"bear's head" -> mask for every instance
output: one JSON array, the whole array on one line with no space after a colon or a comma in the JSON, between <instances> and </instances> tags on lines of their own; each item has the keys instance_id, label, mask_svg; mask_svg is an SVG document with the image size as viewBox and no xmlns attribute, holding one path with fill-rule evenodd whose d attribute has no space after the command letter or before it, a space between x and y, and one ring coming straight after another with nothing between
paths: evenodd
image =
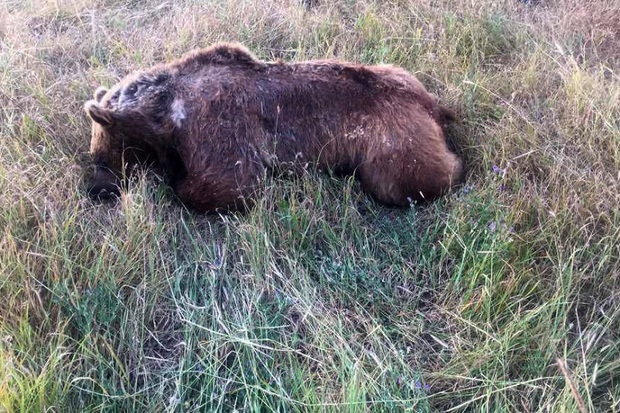
<instances>
[{"instance_id":1,"label":"bear's head","mask_svg":"<svg viewBox=\"0 0 620 413\"><path fill-rule=\"evenodd\" d=\"M171 140L172 132L183 116L183 108L178 109L178 102L174 102L170 73L161 72L141 72L129 76L110 89L99 87L94 94L94 99L86 102L84 109L92 121L92 134L90 146L90 152L94 168L88 187L89 195L96 198L107 198L120 194L120 184L136 165L157 162Z\"/></svg>"}]
</instances>

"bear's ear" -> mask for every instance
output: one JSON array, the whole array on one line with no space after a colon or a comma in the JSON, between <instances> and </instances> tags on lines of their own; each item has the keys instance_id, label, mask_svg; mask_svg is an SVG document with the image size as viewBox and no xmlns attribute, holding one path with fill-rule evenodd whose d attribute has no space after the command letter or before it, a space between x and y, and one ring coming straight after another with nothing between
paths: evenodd
<instances>
[{"instance_id":1,"label":"bear's ear","mask_svg":"<svg viewBox=\"0 0 620 413\"><path fill-rule=\"evenodd\" d=\"M113 120L111 111L105 108L101 107L97 101L92 100L85 103L84 107L86 112L92 120L99 124L103 126L110 126L113 124Z\"/></svg>"},{"instance_id":2,"label":"bear's ear","mask_svg":"<svg viewBox=\"0 0 620 413\"><path fill-rule=\"evenodd\" d=\"M100 102L103 97L108 91L108 89L102 86L101 86L97 88L93 96L95 101Z\"/></svg>"}]
</instances>

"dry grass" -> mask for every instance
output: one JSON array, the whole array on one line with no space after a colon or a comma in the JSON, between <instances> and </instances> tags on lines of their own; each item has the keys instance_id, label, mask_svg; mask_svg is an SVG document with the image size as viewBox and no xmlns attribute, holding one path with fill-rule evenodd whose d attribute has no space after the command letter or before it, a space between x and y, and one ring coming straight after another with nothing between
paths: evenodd
<instances>
[{"instance_id":1,"label":"dry grass","mask_svg":"<svg viewBox=\"0 0 620 413\"><path fill-rule=\"evenodd\" d=\"M620 411L620 209L620 78L619 5L608 1L493 2L344 0L317 4L308 10L297 1L215 0L195 1L7 0L0 9L0 412L72 411L334 411L476 411L511 412ZM448 134L469 168L466 186L433 205L402 210L385 209L368 200L354 181L311 175L295 180L271 179L258 206L246 215L207 217L187 212L155 175L137 176L119 203L98 205L83 196L82 173L88 159L89 126L81 106L99 84L109 85L129 72L221 40L242 42L264 59L338 58L368 63L389 62L411 69L463 119Z\"/></svg>"}]
</instances>

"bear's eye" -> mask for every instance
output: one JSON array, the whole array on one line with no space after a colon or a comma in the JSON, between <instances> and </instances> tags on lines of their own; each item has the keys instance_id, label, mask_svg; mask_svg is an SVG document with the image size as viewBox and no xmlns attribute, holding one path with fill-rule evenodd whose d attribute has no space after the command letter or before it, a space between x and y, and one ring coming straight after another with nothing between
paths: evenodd
<instances>
[{"instance_id":1,"label":"bear's eye","mask_svg":"<svg viewBox=\"0 0 620 413\"><path fill-rule=\"evenodd\" d=\"M126 90L128 94L132 95L136 93L138 88L137 89L137 85L134 83L130 85L129 85Z\"/></svg>"}]
</instances>

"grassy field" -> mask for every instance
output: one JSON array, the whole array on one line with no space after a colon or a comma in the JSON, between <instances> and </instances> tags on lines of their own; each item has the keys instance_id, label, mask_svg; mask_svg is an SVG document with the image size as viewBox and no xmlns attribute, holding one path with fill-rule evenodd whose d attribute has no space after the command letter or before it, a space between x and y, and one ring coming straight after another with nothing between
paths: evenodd
<instances>
[{"instance_id":1,"label":"grassy field","mask_svg":"<svg viewBox=\"0 0 620 413\"><path fill-rule=\"evenodd\" d=\"M300 1L216 0L143 1L97 0L3 0L0 6L0 412L620 412L620 5L614 0L491 1L325 0L307 10ZM435 204L390 210L370 201L355 181L314 174L294 179L269 178L259 204L246 215L206 216L187 211L153 173L136 177L118 203L96 204L84 195L83 173L87 166L90 125L81 107L99 84L110 86L127 73L221 40L242 42L263 59L335 58L367 63L389 62L412 70L432 92L457 111L460 121L449 129L449 139L467 166L467 183Z\"/></svg>"}]
</instances>

